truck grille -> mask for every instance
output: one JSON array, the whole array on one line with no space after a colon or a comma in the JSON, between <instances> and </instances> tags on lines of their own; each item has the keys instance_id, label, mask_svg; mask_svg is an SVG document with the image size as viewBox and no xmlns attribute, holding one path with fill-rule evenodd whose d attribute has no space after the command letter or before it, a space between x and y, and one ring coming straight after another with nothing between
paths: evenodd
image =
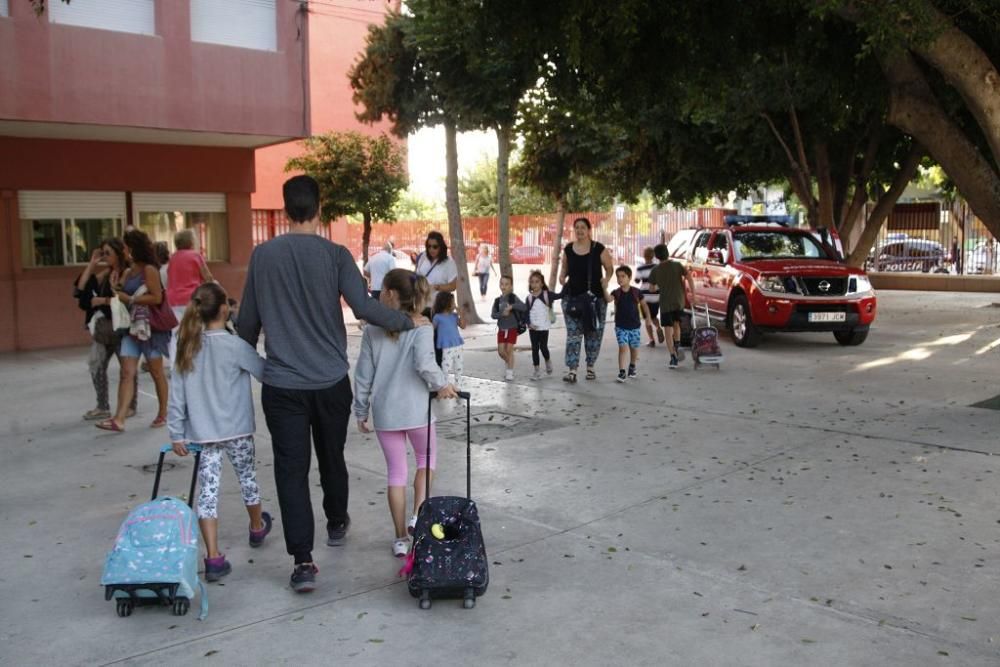
<instances>
[{"instance_id":1,"label":"truck grille","mask_svg":"<svg viewBox=\"0 0 1000 667\"><path fill-rule=\"evenodd\" d=\"M846 294L847 288L847 278L843 277L804 277L799 279L805 290L805 294L809 296L842 296Z\"/></svg>"}]
</instances>

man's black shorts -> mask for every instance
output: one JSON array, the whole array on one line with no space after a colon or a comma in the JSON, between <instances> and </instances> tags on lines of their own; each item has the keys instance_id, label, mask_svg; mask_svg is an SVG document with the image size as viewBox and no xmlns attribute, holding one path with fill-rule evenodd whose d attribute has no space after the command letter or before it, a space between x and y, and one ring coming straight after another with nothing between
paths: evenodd
<instances>
[{"instance_id":1,"label":"man's black shorts","mask_svg":"<svg viewBox=\"0 0 1000 667\"><path fill-rule=\"evenodd\" d=\"M651 303L646 301L646 305L649 311L650 317L655 320L657 318L659 311L659 301Z\"/></svg>"},{"instance_id":2,"label":"man's black shorts","mask_svg":"<svg viewBox=\"0 0 1000 667\"><path fill-rule=\"evenodd\" d=\"M671 311L661 310L660 314L661 324L663 326L672 326L675 322L679 324L681 323L684 311L682 310L677 310Z\"/></svg>"}]
</instances>

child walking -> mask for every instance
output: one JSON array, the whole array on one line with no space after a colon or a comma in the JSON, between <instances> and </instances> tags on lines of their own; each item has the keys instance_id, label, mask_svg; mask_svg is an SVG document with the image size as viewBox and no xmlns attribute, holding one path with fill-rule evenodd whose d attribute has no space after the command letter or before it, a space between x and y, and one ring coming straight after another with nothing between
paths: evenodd
<instances>
[{"instance_id":1,"label":"child walking","mask_svg":"<svg viewBox=\"0 0 1000 667\"><path fill-rule=\"evenodd\" d=\"M501 295L494 300L491 316L497 321L498 329L497 339L498 345L498 354L505 364L505 381L512 381L514 377L514 347L517 341L518 335L519 322L517 313L526 313L526 305L513 292L513 278L508 275L502 275L499 282L501 291Z\"/></svg>"},{"instance_id":2,"label":"child walking","mask_svg":"<svg viewBox=\"0 0 1000 667\"><path fill-rule=\"evenodd\" d=\"M465 314L459 314L456 310L454 293L440 292L435 296L432 321L436 332L435 341L437 347L442 353L442 360L441 367L445 374L446 378L450 375L454 376L453 384L456 389L460 388L463 371L463 346L464 342L459 331L466 328Z\"/></svg>"},{"instance_id":3,"label":"child walking","mask_svg":"<svg viewBox=\"0 0 1000 667\"><path fill-rule=\"evenodd\" d=\"M432 327L424 326L401 332L389 332L370 323L364 330L359 358L355 370L355 390L352 410L361 433L370 433L369 412L387 464L387 498L395 532L391 550L396 557L406 557L410 546L409 534L416 523L416 514L426 495L425 474L430 449L430 470L426 471L432 480L436 461L436 433L432 422L428 439L427 391L436 390L439 398L455 398L456 392L436 362ZM424 277L404 269L394 269L385 275L379 301L384 305L412 315L419 315L430 296L430 286ZM416 472L413 479L413 512L408 523L406 519L407 439L413 450L416 462Z\"/></svg>"},{"instance_id":4,"label":"child walking","mask_svg":"<svg viewBox=\"0 0 1000 667\"><path fill-rule=\"evenodd\" d=\"M554 301L562 298L562 294L556 294L550 291L541 271L533 270L529 277L529 293L525 302L528 314L529 328L529 338L531 343L534 372L531 380L539 380L543 377L540 368L540 356L545 359L546 375L551 375L553 371L548 344L549 332L555 320L555 316L552 307Z\"/></svg>"},{"instance_id":5,"label":"child walking","mask_svg":"<svg viewBox=\"0 0 1000 667\"><path fill-rule=\"evenodd\" d=\"M616 270L616 277L619 286L606 299L615 303L615 330L618 348L619 371L617 381L623 383L628 379L633 379L637 377L636 364L637 366L639 348L641 344L641 320L649 321L649 310L639 289L631 286L632 270L628 265L621 265ZM626 372L626 361L628 365Z\"/></svg>"},{"instance_id":6,"label":"child walking","mask_svg":"<svg viewBox=\"0 0 1000 667\"><path fill-rule=\"evenodd\" d=\"M215 582L231 572L231 564L218 549L218 503L223 455L227 456L239 479L243 501L249 516L249 545L256 548L262 545L272 526L271 516L262 510L259 490L256 479L254 438L255 424L250 377L261 378L264 361L250 345L226 329L230 308L225 291L217 283L204 283L195 290L180 322L177 352L169 395L167 424L175 454L187 456L187 444L199 444L202 448L199 470L199 494L196 510L207 553L204 563L206 581Z\"/></svg>"}]
</instances>

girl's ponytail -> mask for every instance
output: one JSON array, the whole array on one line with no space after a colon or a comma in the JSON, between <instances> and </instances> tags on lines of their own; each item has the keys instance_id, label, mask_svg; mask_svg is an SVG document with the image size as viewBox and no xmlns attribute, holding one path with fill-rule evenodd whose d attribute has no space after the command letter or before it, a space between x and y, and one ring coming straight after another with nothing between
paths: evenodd
<instances>
[{"instance_id":1,"label":"girl's ponytail","mask_svg":"<svg viewBox=\"0 0 1000 667\"><path fill-rule=\"evenodd\" d=\"M178 333L177 356L174 366L179 373L184 374L190 372L194 366L194 360L201 348L202 342L202 334L205 329L205 325L218 318L222 305L226 303L226 293L217 283L204 283L195 290L180 323Z\"/></svg>"}]
</instances>

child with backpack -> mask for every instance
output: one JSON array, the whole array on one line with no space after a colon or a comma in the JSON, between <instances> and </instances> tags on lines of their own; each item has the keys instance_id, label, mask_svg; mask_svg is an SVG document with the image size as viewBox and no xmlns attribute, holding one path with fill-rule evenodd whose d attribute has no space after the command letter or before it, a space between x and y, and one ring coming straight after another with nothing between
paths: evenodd
<instances>
[{"instance_id":1,"label":"child with backpack","mask_svg":"<svg viewBox=\"0 0 1000 667\"><path fill-rule=\"evenodd\" d=\"M555 320L555 315L553 309L553 301L563 298L561 294L556 294L550 291L541 271L533 270L529 277L529 294L525 301L528 318L528 331L532 349L532 358L534 369L532 380L540 380L542 376L540 368L540 355L545 359L546 375L551 375L553 371L548 345L549 332Z\"/></svg>"},{"instance_id":2,"label":"child with backpack","mask_svg":"<svg viewBox=\"0 0 1000 667\"><path fill-rule=\"evenodd\" d=\"M628 379L637 378L636 368L641 340L640 336L642 320L649 321L650 314L640 289L631 286L632 270L628 265L621 265L616 270L616 278L619 285L607 298L607 302L615 302L615 330L618 348L619 371L617 381L623 383ZM628 361L628 367L626 372L626 361Z\"/></svg>"},{"instance_id":3,"label":"child with backpack","mask_svg":"<svg viewBox=\"0 0 1000 667\"><path fill-rule=\"evenodd\" d=\"M445 374L446 378L450 375L454 377L453 384L457 390L460 386L463 369L463 346L464 342L459 331L467 326L464 316L456 311L454 293L440 292L435 297L432 320L435 331L435 342L437 349L441 350L442 356L441 367Z\"/></svg>"},{"instance_id":4,"label":"child with backpack","mask_svg":"<svg viewBox=\"0 0 1000 667\"><path fill-rule=\"evenodd\" d=\"M174 452L186 457L188 444L199 444L202 448L199 471L199 493L196 510L207 553L204 563L206 581L215 582L231 572L231 564L218 549L218 501L220 489L222 458L226 455L238 475L244 504L250 519L249 545L256 548L262 545L272 526L271 515L263 511L256 478L254 441L255 423L250 377L261 379L264 362L255 349L242 339L226 330L231 310L225 290L216 283L204 283L194 291L179 326L179 337L169 398L167 424Z\"/></svg>"},{"instance_id":5,"label":"child with backpack","mask_svg":"<svg viewBox=\"0 0 1000 667\"><path fill-rule=\"evenodd\" d=\"M355 369L355 390L352 410L361 433L372 433L368 420L371 413L375 433L387 463L387 499L395 531L391 552L397 557L406 557L410 547L409 535L416 523L416 514L426 495L426 479L423 470L428 466L428 449L430 454L428 475L432 481L436 458L436 433L432 422L428 430L427 399L429 390L437 391L439 398L453 398L458 395L435 360L434 332L431 327L423 326L400 332L391 332L369 323L362 336L361 351ZM380 296L381 304L411 315L420 314L429 298L431 288L423 276L404 269L394 269L386 274ZM413 515L406 521L407 439L412 447L416 461L416 471L413 481Z\"/></svg>"},{"instance_id":6,"label":"child with backpack","mask_svg":"<svg viewBox=\"0 0 1000 667\"><path fill-rule=\"evenodd\" d=\"M505 380L509 382L514 379L514 347L517 341L518 335L527 330L527 310L525 305L513 292L513 278L508 275L502 275L499 282L501 291L501 295L494 300L491 316L497 321L498 331L497 337L498 347L498 354L505 364Z\"/></svg>"}]
</instances>

